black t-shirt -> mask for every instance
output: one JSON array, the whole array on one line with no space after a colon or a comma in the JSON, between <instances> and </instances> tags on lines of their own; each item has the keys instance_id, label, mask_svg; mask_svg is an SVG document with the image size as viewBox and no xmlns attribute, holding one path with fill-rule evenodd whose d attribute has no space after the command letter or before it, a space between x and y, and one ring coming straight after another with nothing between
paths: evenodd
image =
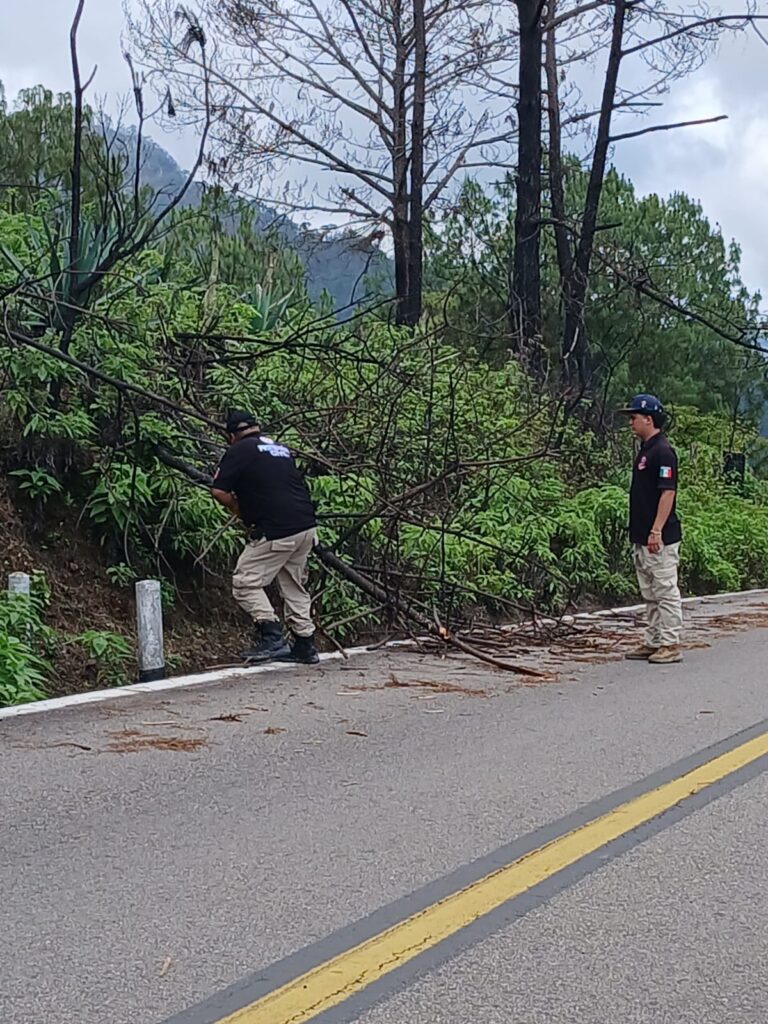
<instances>
[{"instance_id":1,"label":"black t-shirt","mask_svg":"<svg viewBox=\"0 0 768 1024\"><path fill-rule=\"evenodd\" d=\"M231 445L223 457L214 477L214 488L236 494L244 523L253 529L254 536L274 540L297 534L316 527L316 514L309 492L288 448L260 435L254 434L242 438Z\"/></svg>"},{"instance_id":2,"label":"black t-shirt","mask_svg":"<svg viewBox=\"0 0 768 1024\"><path fill-rule=\"evenodd\" d=\"M642 444L634 461L630 497L630 541L635 544L646 545L656 516L661 491L677 491L678 463L676 453L665 436L659 432ZM662 540L664 544L680 543L682 535L680 522L674 505L662 532Z\"/></svg>"}]
</instances>

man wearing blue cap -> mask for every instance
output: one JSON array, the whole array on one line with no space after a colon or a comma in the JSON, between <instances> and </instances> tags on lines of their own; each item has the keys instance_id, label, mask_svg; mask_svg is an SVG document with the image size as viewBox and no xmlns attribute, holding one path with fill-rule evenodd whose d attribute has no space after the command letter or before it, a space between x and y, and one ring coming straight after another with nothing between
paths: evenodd
<instances>
[{"instance_id":1,"label":"man wearing blue cap","mask_svg":"<svg viewBox=\"0 0 768 1024\"><path fill-rule=\"evenodd\" d=\"M676 512L676 499L678 468L677 455L662 431L666 418L661 402L654 395L642 394L634 397L628 407L618 411L629 416L630 428L641 443L634 462L630 495L630 539L633 546L633 559L641 593L647 608L647 628L642 646L626 655L631 660L645 660L652 664L672 664L682 660L680 645L683 623L681 595L678 585L679 548L682 536L680 521Z\"/></svg>"}]
</instances>

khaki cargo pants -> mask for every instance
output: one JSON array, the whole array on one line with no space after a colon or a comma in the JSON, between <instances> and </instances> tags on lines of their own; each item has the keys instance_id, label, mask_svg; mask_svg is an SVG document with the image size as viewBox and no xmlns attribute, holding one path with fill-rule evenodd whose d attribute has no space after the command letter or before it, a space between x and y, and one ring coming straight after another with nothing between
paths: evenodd
<instances>
[{"instance_id":1,"label":"khaki cargo pants","mask_svg":"<svg viewBox=\"0 0 768 1024\"><path fill-rule=\"evenodd\" d=\"M644 641L649 647L674 646L681 642L683 625L682 602L678 582L679 550L680 544L663 545L659 554L651 554L645 546L633 545L633 558L641 594L646 603L647 615L647 625Z\"/></svg>"},{"instance_id":2,"label":"khaki cargo pants","mask_svg":"<svg viewBox=\"0 0 768 1024\"><path fill-rule=\"evenodd\" d=\"M312 529L292 536L275 540L249 541L237 562L233 578L232 591L234 598L255 622L278 621L277 616L264 590L275 580L284 603L286 624L296 636L310 636L315 632L311 616L311 599L306 587L308 558L317 540L316 530Z\"/></svg>"}]
</instances>

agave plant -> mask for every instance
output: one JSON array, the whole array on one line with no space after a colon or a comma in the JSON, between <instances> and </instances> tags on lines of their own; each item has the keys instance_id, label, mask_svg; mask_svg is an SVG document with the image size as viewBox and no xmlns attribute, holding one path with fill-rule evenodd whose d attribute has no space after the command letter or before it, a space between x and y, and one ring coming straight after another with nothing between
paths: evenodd
<instances>
[{"instance_id":1,"label":"agave plant","mask_svg":"<svg viewBox=\"0 0 768 1024\"><path fill-rule=\"evenodd\" d=\"M266 287L258 284L244 297L254 310L254 315L249 325L251 333L258 333L271 330L283 319L295 293L295 289L291 289L286 293L279 296L274 293L271 285Z\"/></svg>"},{"instance_id":2,"label":"agave plant","mask_svg":"<svg viewBox=\"0 0 768 1024\"><path fill-rule=\"evenodd\" d=\"M88 297L82 290L90 291L100 283L97 271L121 237L120 219L116 217L102 218L85 211L81 214L76 258L72 261L71 246L72 228L70 210L61 208L44 213L38 222L40 227L30 224L27 239L29 258L26 265L9 249L0 242L0 253L18 274L18 283L30 301L25 302L23 318L28 325L59 331L66 327L73 309L84 304Z\"/></svg>"}]
</instances>

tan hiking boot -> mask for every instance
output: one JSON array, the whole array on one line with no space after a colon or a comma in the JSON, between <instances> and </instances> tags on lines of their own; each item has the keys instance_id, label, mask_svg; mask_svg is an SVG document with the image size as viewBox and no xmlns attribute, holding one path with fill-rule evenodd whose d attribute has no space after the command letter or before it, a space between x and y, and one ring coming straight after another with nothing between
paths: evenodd
<instances>
[{"instance_id":1,"label":"tan hiking boot","mask_svg":"<svg viewBox=\"0 0 768 1024\"><path fill-rule=\"evenodd\" d=\"M648 659L649 663L654 664L661 665L678 663L683 660L682 653L678 646L662 646L653 654Z\"/></svg>"},{"instance_id":2,"label":"tan hiking boot","mask_svg":"<svg viewBox=\"0 0 768 1024\"><path fill-rule=\"evenodd\" d=\"M628 660L647 661L660 649L644 644L639 647L625 654L625 659Z\"/></svg>"}]
</instances>

